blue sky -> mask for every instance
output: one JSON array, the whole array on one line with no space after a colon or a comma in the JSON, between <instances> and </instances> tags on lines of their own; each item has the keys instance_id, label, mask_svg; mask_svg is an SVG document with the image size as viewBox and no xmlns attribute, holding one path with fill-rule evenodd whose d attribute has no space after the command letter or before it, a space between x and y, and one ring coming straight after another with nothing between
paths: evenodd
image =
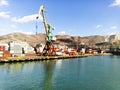
<instances>
[{"instance_id":1,"label":"blue sky","mask_svg":"<svg viewBox=\"0 0 120 90\"><path fill-rule=\"evenodd\" d=\"M120 0L0 0L0 35L3 35L15 32L20 32L30 34L35 34L36 32L36 18L39 8L42 4L44 4L46 11L46 16L47 22L52 24L52 25L57 29L53 31L53 34L56 35L60 34L61 35L68 34L66 35L81 36L100 35L108 35L118 33L120 33ZM41 20L37 21L38 27L37 32L40 33L45 33L43 25L41 18L39 19Z\"/></svg>"}]
</instances>

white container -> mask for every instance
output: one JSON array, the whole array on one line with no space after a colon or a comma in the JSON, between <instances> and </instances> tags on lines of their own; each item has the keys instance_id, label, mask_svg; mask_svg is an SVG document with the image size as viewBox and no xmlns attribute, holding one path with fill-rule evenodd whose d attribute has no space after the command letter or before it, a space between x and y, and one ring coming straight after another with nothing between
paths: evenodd
<instances>
[{"instance_id":1,"label":"white container","mask_svg":"<svg viewBox=\"0 0 120 90\"><path fill-rule=\"evenodd\" d=\"M85 53L85 48L82 48L81 51L84 55Z\"/></svg>"},{"instance_id":2,"label":"white container","mask_svg":"<svg viewBox=\"0 0 120 90\"><path fill-rule=\"evenodd\" d=\"M0 51L0 54L3 54L3 51Z\"/></svg>"},{"instance_id":3,"label":"white container","mask_svg":"<svg viewBox=\"0 0 120 90\"><path fill-rule=\"evenodd\" d=\"M0 54L0 57L3 57L3 54Z\"/></svg>"},{"instance_id":4,"label":"white container","mask_svg":"<svg viewBox=\"0 0 120 90\"><path fill-rule=\"evenodd\" d=\"M64 53L61 52L56 52L56 55L60 56Z\"/></svg>"},{"instance_id":5,"label":"white container","mask_svg":"<svg viewBox=\"0 0 120 90\"><path fill-rule=\"evenodd\" d=\"M52 37L52 40L55 41L56 41L56 37Z\"/></svg>"}]
</instances>

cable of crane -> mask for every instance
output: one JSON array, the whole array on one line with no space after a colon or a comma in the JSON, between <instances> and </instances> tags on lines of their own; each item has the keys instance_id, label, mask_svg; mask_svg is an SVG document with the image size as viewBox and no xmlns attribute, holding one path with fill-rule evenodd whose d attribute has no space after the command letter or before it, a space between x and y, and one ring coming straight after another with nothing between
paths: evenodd
<instances>
[{"instance_id":1,"label":"cable of crane","mask_svg":"<svg viewBox=\"0 0 120 90\"><path fill-rule=\"evenodd\" d=\"M50 22L50 20L47 12L46 10L45 18L46 16L46 20L49 24Z\"/></svg>"},{"instance_id":2,"label":"cable of crane","mask_svg":"<svg viewBox=\"0 0 120 90\"><path fill-rule=\"evenodd\" d=\"M38 33L38 19L37 21L38 17L36 17L36 27L35 25L36 31L36 36ZM43 7L45 5L46 1L45 0L41 0Z\"/></svg>"},{"instance_id":3,"label":"cable of crane","mask_svg":"<svg viewBox=\"0 0 120 90\"><path fill-rule=\"evenodd\" d=\"M37 33L38 27L38 23L36 18L36 36L38 32Z\"/></svg>"}]
</instances>

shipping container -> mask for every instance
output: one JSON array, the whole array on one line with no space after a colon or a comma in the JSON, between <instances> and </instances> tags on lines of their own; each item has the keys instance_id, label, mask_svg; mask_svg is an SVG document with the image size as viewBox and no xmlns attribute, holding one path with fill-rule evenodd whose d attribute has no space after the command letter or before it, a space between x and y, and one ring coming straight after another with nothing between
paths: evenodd
<instances>
[{"instance_id":1,"label":"shipping container","mask_svg":"<svg viewBox=\"0 0 120 90\"><path fill-rule=\"evenodd\" d=\"M22 50L11 50L10 53L13 54L22 54Z\"/></svg>"},{"instance_id":2,"label":"shipping container","mask_svg":"<svg viewBox=\"0 0 120 90\"><path fill-rule=\"evenodd\" d=\"M0 54L0 58L3 58L3 54Z\"/></svg>"},{"instance_id":3,"label":"shipping container","mask_svg":"<svg viewBox=\"0 0 120 90\"><path fill-rule=\"evenodd\" d=\"M5 51L5 46L0 46L0 51Z\"/></svg>"},{"instance_id":4,"label":"shipping container","mask_svg":"<svg viewBox=\"0 0 120 90\"><path fill-rule=\"evenodd\" d=\"M26 53L25 56L35 56L35 53Z\"/></svg>"},{"instance_id":5,"label":"shipping container","mask_svg":"<svg viewBox=\"0 0 120 90\"><path fill-rule=\"evenodd\" d=\"M5 51L8 51L9 47L9 45L5 43L0 43L0 46L5 46Z\"/></svg>"},{"instance_id":6,"label":"shipping container","mask_svg":"<svg viewBox=\"0 0 120 90\"><path fill-rule=\"evenodd\" d=\"M11 42L9 43L10 47L10 53L13 54L20 54L31 53L35 53L34 48L30 46L27 42L22 42L18 41L20 42L13 41L15 42Z\"/></svg>"},{"instance_id":7,"label":"shipping container","mask_svg":"<svg viewBox=\"0 0 120 90\"><path fill-rule=\"evenodd\" d=\"M4 52L5 51L0 51L0 54L3 54Z\"/></svg>"},{"instance_id":8,"label":"shipping container","mask_svg":"<svg viewBox=\"0 0 120 90\"><path fill-rule=\"evenodd\" d=\"M7 58L5 57L11 57L11 55L9 51L4 51L3 56L3 57Z\"/></svg>"},{"instance_id":9,"label":"shipping container","mask_svg":"<svg viewBox=\"0 0 120 90\"><path fill-rule=\"evenodd\" d=\"M14 53L10 55L13 57L22 57L24 55L22 54Z\"/></svg>"}]
</instances>

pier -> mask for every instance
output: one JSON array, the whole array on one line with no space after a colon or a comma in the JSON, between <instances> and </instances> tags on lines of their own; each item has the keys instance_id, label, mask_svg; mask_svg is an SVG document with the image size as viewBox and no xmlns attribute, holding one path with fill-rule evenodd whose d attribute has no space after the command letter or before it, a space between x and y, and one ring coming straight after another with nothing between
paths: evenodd
<instances>
[{"instance_id":1,"label":"pier","mask_svg":"<svg viewBox=\"0 0 120 90\"><path fill-rule=\"evenodd\" d=\"M107 55L111 55L113 54L106 53L104 54L87 54L81 55L67 56L29 56L19 57L21 56L15 57L10 57L4 58L0 58L0 63L4 63L15 62L21 62L34 61L40 61L49 60L53 60L58 59L56 60L61 59L66 59L77 58L81 58L91 56L96 56Z\"/></svg>"},{"instance_id":2,"label":"pier","mask_svg":"<svg viewBox=\"0 0 120 90\"><path fill-rule=\"evenodd\" d=\"M32 56L18 57L12 57L2 58L0 59L0 63L4 63L13 62L21 62L34 61L38 61L51 60L60 59L64 59L77 58L87 57L89 55L77 55L73 56Z\"/></svg>"}]
</instances>

